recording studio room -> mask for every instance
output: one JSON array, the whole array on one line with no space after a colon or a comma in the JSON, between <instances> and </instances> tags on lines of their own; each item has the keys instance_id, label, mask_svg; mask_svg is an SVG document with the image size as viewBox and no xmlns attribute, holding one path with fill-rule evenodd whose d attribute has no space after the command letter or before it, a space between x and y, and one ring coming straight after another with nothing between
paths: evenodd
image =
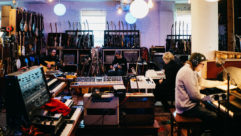
<instances>
[{"instance_id":1,"label":"recording studio room","mask_svg":"<svg viewBox=\"0 0 241 136\"><path fill-rule=\"evenodd\" d=\"M236 0L0 0L0 136L229 136L240 135L241 111L241 0Z\"/></svg>"}]
</instances>

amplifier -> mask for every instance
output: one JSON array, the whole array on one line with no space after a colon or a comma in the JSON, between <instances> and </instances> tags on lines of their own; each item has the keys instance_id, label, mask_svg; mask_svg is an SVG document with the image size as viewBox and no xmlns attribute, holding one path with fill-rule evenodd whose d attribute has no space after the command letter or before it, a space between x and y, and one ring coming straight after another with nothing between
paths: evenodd
<instances>
[{"instance_id":1,"label":"amplifier","mask_svg":"<svg viewBox=\"0 0 241 136\"><path fill-rule=\"evenodd\" d=\"M138 94L131 93L127 93L126 95L126 99L121 102L120 105L120 124L123 125L153 125L154 121L154 95L151 93L136 93Z\"/></svg>"},{"instance_id":2,"label":"amplifier","mask_svg":"<svg viewBox=\"0 0 241 136\"><path fill-rule=\"evenodd\" d=\"M84 124L87 125L118 125L119 123L119 98L114 96L112 93L104 94L101 95L97 97L96 95L91 96L93 95L90 93L88 93L84 95Z\"/></svg>"},{"instance_id":3,"label":"amplifier","mask_svg":"<svg viewBox=\"0 0 241 136\"><path fill-rule=\"evenodd\" d=\"M66 55L68 54L64 55L64 64L66 65L71 64L75 64L75 55L71 54Z\"/></svg>"}]
</instances>

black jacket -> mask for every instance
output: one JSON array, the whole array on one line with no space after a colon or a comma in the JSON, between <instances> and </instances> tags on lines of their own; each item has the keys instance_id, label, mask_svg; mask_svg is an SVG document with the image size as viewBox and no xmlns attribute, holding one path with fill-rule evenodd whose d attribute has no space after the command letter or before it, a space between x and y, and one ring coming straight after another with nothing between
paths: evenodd
<instances>
[{"instance_id":1,"label":"black jacket","mask_svg":"<svg viewBox=\"0 0 241 136\"><path fill-rule=\"evenodd\" d=\"M173 60L171 60L168 64L164 64L163 69L165 70L166 80L165 78L161 84L158 81L156 88L156 93L159 95L171 95L171 97L174 97L175 89L175 83L176 75L178 71L180 68L180 66Z\"/></svg>"},{"instance_id":2,"label":"black jacket","mask_svg":"<svg viewBox=\"0 0 241 136\"><path fill-rule=\"evenodd\" d=\"M53 56L50 55L46 56L45 56L40 59L40 64L41 64L45 66L47 66L47 63L44 61L55 62L55 64L59 69L61 66L58 56L57 58L57 56Z\"/></svg>"},{"instance_id":3,"label":"black jacket","mask_svg":"<svg viewBox=\"0 0 241 136\"><path fill-rule=\"evenodd\" d=\"M119 59L116 57L115 57L112 63L112 65L114 65L118 63L118 65L122 66L122 71L125 72L127 71L127 62L125 58L123 57L120 59ZM117 70L117 69L116 68L116 70Z\"/></svg>"}]
</instances>

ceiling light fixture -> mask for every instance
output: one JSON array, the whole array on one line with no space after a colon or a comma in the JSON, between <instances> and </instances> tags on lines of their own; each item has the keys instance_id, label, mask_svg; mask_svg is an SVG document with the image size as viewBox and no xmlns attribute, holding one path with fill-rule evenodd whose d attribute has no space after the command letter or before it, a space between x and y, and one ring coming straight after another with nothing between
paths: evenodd
<instances>
[{"instance_id":1,"label":"ceiling light fixture","mask_svg":"<svg viewBox=\"0 0 241 136\"><path fill-rule=\"evenodd\" d=\"M144 18L148 13L149 11L148 4L143 0L135 0L135 1L131 3L130 8L130 12L132 15L134 17L138 19Z\"/></svg>"},{"instance_id":2,"label":"ceiling light fixture","mask_svg":"<svg viewBox=\"0 0 241 136\"><path fill-rule=\"evenodd\" d=\"M135 17L134 18L130 12L128 12L125 16L125 21L129 24L134 24L137 20Z\"/></svg>"},{"instance_id":3,"label":"ceiling light fixture","mask_svg":"<svg viewBox=\"0 0 241 136\"><path fill-rule=\"evenodd\" d=\"M122 14L123 11L120 5L117 10L117 12L119 15Z\"/></svg>"},{"instance_id":4,"label":"ceiling light fixture","mask_svg":"<svg viewBox=\"0 0 241 136\"><path fill-rule=\"evenodd\" d=\"M66 13L66 9L65 5L60 3L60 0L59 3L54 6L54 13L58 16L62 16Z\"/></svg>"}]
</instances>

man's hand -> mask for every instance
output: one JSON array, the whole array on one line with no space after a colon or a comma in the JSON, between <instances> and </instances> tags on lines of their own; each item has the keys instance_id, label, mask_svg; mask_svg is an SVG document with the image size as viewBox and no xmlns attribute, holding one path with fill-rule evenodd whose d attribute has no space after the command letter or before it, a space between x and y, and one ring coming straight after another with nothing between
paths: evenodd
<instances>
[{"instance_id":1,"label":"man's hand","mask_svg":"<svg viewBox=\"0 0 241 136\"><path fill-rule=\"evenodd\" d=\"M159 82L160 85L163 81L163 79L160 79Z\"/></svg>"},{"instance_id":2,"label":"man's hand","mask_svg":"<svg viewBox=\"0 0 241 136\"><path fill-rule=\"evenodd\" d=\"M119 70L120 69L123 67L120 65L117 66Z\"/></svg>"},{"instance_id":3,"label":"man's hand","mask_svg":"<svg viewBox=\"0 0 241 136\"><path fill-rule=\"evenodd\" d=\"M223 85L227 85L228 83L228 81L226 80L221 83Z\"/></svg>"},{"instance_id":4,"label":"man's hand","mask_svg":"<svg viewBox=\"0 0 241 136\"><path fill-rule=\"evenodd\" d=\"M51 64L47 64L47 67L50 68L51 68Z\"/></svg>"}]
</instances>

